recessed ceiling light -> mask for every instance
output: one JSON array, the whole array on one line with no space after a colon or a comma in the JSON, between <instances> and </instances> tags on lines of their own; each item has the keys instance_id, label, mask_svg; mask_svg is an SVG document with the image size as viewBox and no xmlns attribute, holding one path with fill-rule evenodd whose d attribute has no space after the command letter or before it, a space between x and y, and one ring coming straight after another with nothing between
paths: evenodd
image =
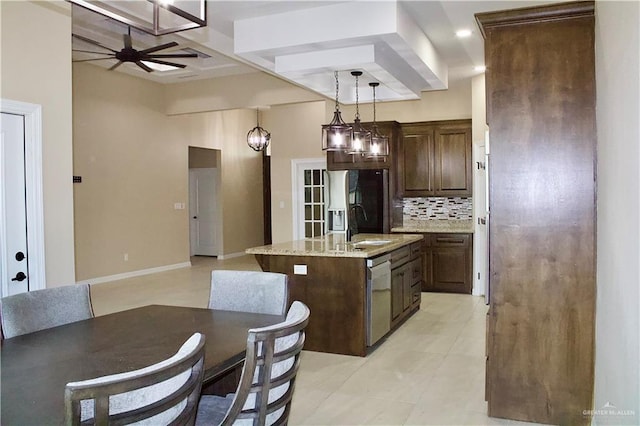
<instances>
[{"instance_id":1,"label":"recessed ceiling light","mask_svg":"<svg viewBox=\"0 0 640 426\"><path fill-rule=\"evenodd\" d=\"M480 66L475 66L474 69L475 71L480 72L485 72L486 70L486 66L482 65L478 65Z\"/></svg>"},{"instance_id":2,"label":"recessed ceiling light","mask_svg":"<svg viewBox=\"0 0 640 426\"><path fill-rule=\"evenodd\" d=\"M457 31L456 32L456 36L459 38L464 38L469 37L472 35L472 31L468 29L461 29Z\"/></svg>"}]
</instances>

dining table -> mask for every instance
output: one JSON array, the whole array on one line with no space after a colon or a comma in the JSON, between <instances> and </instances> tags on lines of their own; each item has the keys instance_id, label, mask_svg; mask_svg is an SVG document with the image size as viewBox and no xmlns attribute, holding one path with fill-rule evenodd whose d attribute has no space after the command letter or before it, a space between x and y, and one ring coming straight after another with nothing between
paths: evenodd
<instances>
[{"instance_id":1,"label":"dining table","mask_svg":"<svg viewBox=\"0 0 640 426\"><path fill-rule=\"evenodd\" d=\"M65 386L68 382L84 380L143 368L173 356L185 341L196 331L205 335L205 359L204 386L214 383L235 369L241 368L245 355L248 329L275 324L283 320L283 316L161 305L151 305L97 317L2 340L0 351L0 425L63 425L65 415L64 400Z\"/></svg>"}]
</instances>

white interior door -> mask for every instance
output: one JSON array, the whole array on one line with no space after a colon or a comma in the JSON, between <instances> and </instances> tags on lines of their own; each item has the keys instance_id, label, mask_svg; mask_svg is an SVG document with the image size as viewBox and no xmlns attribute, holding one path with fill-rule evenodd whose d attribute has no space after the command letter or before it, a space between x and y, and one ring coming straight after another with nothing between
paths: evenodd
<instances>
[{"instance_id":1,"label":"white interior door","mask_svg":"<svg viewBox=\"0 0 640 426\"><path fill-rule=\"evenodd\" d=\"M487 227L487 206L486 202L487 174L487 164L485 152L485 143L474 145L474 174L473 197L475 227L474 232L473 256L474 258L474 276L473 295L486 295L488 263L488 249L487 240L488 236Z\"/></svg>"},{"instance_id":2,"label":"white interior door","mask_svg":"<svg viewBox=\"0 0 640 426\"><path fill-rule=\"evenodd\" d=\"M29 291L29 272L27 252L26 188L25 175L25 145L24 116L6 113L2 113L0 125L0 175L2 179L0 185L0 200L2 211L0 222L0 249L1 255L0 268L2 283L2 295L5 296Z\"/></svg>"},{"instance_id":3,"label":"white interior door","mask_svg":"<svg viewBox=\"0 0 640 426\"><path fill-rule=\"evenodd\" d=\"M190 183L189 188L190 193L189 202L191 255L218 256L218 240L216 223L217 207L216 181L217 175L217 169L213 168L195 168L189 170Z\"/></svg>"}]
</instances>

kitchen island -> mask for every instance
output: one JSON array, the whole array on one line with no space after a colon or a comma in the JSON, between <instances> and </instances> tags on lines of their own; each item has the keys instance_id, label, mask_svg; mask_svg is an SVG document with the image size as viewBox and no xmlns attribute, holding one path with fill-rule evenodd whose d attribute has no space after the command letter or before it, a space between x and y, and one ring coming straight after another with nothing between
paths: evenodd
<instances>
[{"instance_id":1,"label":"kitchen island","mask_svg":"<svg viewBox=\"0 0 640 426\"><path fill-rule=\"evenodd\" d=\"M249 254L254 254L263 271L283 273L289 276L289 303L297 299L308 305L311 311L305 346L308 350L362 356L366 356L376 342L368 344L367 334L371 319L372 297L378 300L387 300L388 321L390 333L420 307L420 288L422 274L420 256L422 236L415 234L358 234L349 243L341 233L319 237L251 248L245 251ZM391 285L384 293L387 298L381 299L383 292L372 295L371 270L368 265L388 260Z\"/></svg>"}]
</instances>

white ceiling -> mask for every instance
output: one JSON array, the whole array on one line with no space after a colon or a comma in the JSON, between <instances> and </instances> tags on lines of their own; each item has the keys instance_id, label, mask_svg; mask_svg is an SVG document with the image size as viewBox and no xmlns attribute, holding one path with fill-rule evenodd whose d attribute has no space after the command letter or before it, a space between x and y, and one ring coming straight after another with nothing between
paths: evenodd
<instances>
[{"instance_id":1,"label":"white ceiling","mask_svg":"<svg viewBox=\"0 0 640 426\"><path fill-rule=\"evenodd\" d=\"M156 53L183 53L182 48L194 49L202 54L199 58L174 60L187 65L185 69L148 73L131 63L126 63L114 70L162 83L172 83L264 71L332 98L336 95L333 71L340 71L340 102L355 103L354 79L348 72L359 69L365 73L360 79L360 100L366 102L372 98L368 82L378 80L381 84L376 94L378 100L418 99L422 91L446 89L452 82L479 74L473 68L484 63L483 41L474 19L474 13L545 4L551 1L425 1L389 0L359 1L290 1L286 0L236 1L207 0L207 27L156 37L132 28L133 47L139 50L172 41L178 42L179 46ZM127 26L75 5L73 9L73 33L99 42L115 50L121 50ZM89 43L73 38L73 49L101 51ZM88 53L74 52L73 60L83 60L99 57ZM468 29L473 32L469 38L457 38L455 34L458 29ZM90 62L108 68L115 64L115 59Z\"/></svg>"}]
</instances>

